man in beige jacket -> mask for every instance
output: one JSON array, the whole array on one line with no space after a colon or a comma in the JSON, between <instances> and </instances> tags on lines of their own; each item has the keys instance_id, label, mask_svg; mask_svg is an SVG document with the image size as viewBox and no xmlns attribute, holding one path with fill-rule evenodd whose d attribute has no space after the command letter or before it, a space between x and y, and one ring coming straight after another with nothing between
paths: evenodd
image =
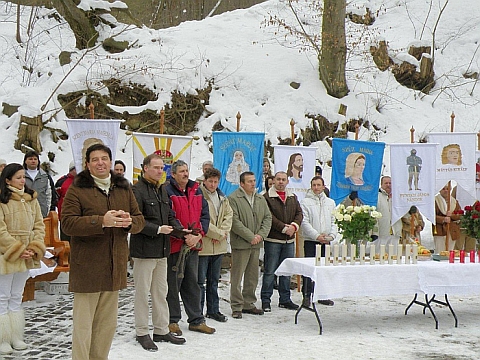
<instances>
[{"instance_id":1,"label":"man in beige jacket","mask_svg":"<svg viewBox=\"0 0 480 360\"><path fill-rule=\"evenodd\" d=\"M223 255L227 252L227 238L232 226L233 211L227 198L218 187L221 174L219 170L213 168L205 170L203 183L200 187L204 197L208 203L210 216L210 223L207 234L202 239L203 248L199 253L198 278L198 283L201 290L201 307L203 312L206 295L207 305L206 317L221 322L227 322L227 317L221 313L219 308L218 285L220 274Z\"/></svg>"}]
</instances>

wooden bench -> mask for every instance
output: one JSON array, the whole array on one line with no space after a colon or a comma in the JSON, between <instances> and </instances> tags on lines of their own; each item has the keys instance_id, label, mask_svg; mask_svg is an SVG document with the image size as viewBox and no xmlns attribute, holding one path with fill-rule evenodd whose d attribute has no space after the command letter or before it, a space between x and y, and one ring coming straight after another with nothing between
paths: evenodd
<instances>
[{"instance_id":1,"label":"wooden bench","mask_svg":"<svg viewBox=\"0 0 480 360\"><path fill-rule=\"evenodd\" d=\"M70 250L70 245L68 241L62 241L59 239L58 224L59 224L58 215L55 211L51 211L45 219L44 217L45 231L45 237L44 241L47 248L54 248L54 253L57 264L53 272L48 273L37 276L34 278L29 278L26 283L24 290L22 301L27 301L34 300L35 296L35 283L41 281L52 281L58 278L59 274L62 272L70 272L69 260Z\"/></svg>"}]
</instances>

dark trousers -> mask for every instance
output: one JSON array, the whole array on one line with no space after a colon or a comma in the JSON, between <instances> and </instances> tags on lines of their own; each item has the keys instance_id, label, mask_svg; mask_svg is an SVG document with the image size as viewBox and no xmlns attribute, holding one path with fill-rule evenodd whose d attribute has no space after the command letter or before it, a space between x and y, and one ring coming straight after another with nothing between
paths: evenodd
<instances>
[{"instance_id":1,"label":"dark trousers","mask_svg":"<svg viewBox=\"0 0 480 360\"><path fill-rule=\"evenodd\" d=\"M199 256L198 283L201 290L201 306L202 312L204 307L206 296L206 314L215 314L220 312L219 307L218 284L220 276L223 254L214 255Z\"/></svg>"},{"instance_id":2,"label":"dark trousers","mask_svg":"<svg viewBox=\"0 0 480 360\"><path fill-rule=\"evenodd\" d=\"M180 253L171 254L168 258L167 278L168 284L168 290L167 299L170 315L170 323L178 323L181 318L180 295L182 299L185 311L188 317L187 321L195 326L205 321L200 305L200 289L198 285L198 264L199 260L198 251L189 251L185 259L183 277L178 277L178 271L174 271L173 268L177 263Z\"/></svg>"},{"instance_id":3,"label":"dark trousers","mask_svg":"<svg viewBox=\"0 0 480 360\"><path fill-rule=\"evenodd\" d=\"M304 257L308 258L309 257L315 257L316 255L316 246L320 243L313 241L304 241ZM303 284L302 289L302 293L304 298L310 298L311 295L313 291L313 287L311 279L307 277L302 276ZM324 257L325 255L325 244L321 244L321 256Z\"/></svg>"}]
</instances>

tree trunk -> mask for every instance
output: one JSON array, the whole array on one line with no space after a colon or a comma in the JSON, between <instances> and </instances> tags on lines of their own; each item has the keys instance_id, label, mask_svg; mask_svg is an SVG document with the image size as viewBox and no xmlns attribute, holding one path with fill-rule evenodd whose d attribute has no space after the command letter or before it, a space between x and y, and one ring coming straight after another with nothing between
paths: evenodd
<instances>
[{"instance_id":1,"label":"tree trunk","mask_svg":"<svg viewBox=\"0 0 480 360\"><path fill-rule=\"evenodd\" d=\"M321 54L319 58L319 76L325 87L329 95L337 98L341 98L348 94L349 90L346 83L345 71L346 63L346 43L345 26L346 0L324 0L324 8L322 24L322 45Z\"/></svg>"},{"instance_id":2,"label":"tree trunk","mask_svg":"<svg viewBox=\"0 0 480 360\"><path fill-rule=\"evenodd\" d=\"M81 49L79 50L90 48L94 46L99 35L90 21L85 12L77 7L73 0L51 0L52 4L61 15L63 16L70 26L74 34L76 41L76 48Z\"/></svg>"}]
</instances>

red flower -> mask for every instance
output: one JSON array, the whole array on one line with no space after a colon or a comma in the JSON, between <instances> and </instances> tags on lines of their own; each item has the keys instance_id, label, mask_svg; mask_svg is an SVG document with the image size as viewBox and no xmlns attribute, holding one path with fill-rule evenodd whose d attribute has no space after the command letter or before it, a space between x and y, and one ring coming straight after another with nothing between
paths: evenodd
<instances>
[{"instance_id":1,"label":"red flower","mask_svg":"<svg viewBox=\"0 0 480 360\"><path fill-rule=\"evenodd\" d=\"M472 219L478 219L479 217L479 215L475 214L473 214L472 217Z\"/></svg>"},{"instance_id":2,"label":"red flower","mask_svg":"<svg viewBox=\"0 0 480 360\"><path fill-rule=\"evenodd\" d=\"M471 206L465 206L465 211L472 211L473 209L473 207Z\"/></svg>"}]
</instances>

